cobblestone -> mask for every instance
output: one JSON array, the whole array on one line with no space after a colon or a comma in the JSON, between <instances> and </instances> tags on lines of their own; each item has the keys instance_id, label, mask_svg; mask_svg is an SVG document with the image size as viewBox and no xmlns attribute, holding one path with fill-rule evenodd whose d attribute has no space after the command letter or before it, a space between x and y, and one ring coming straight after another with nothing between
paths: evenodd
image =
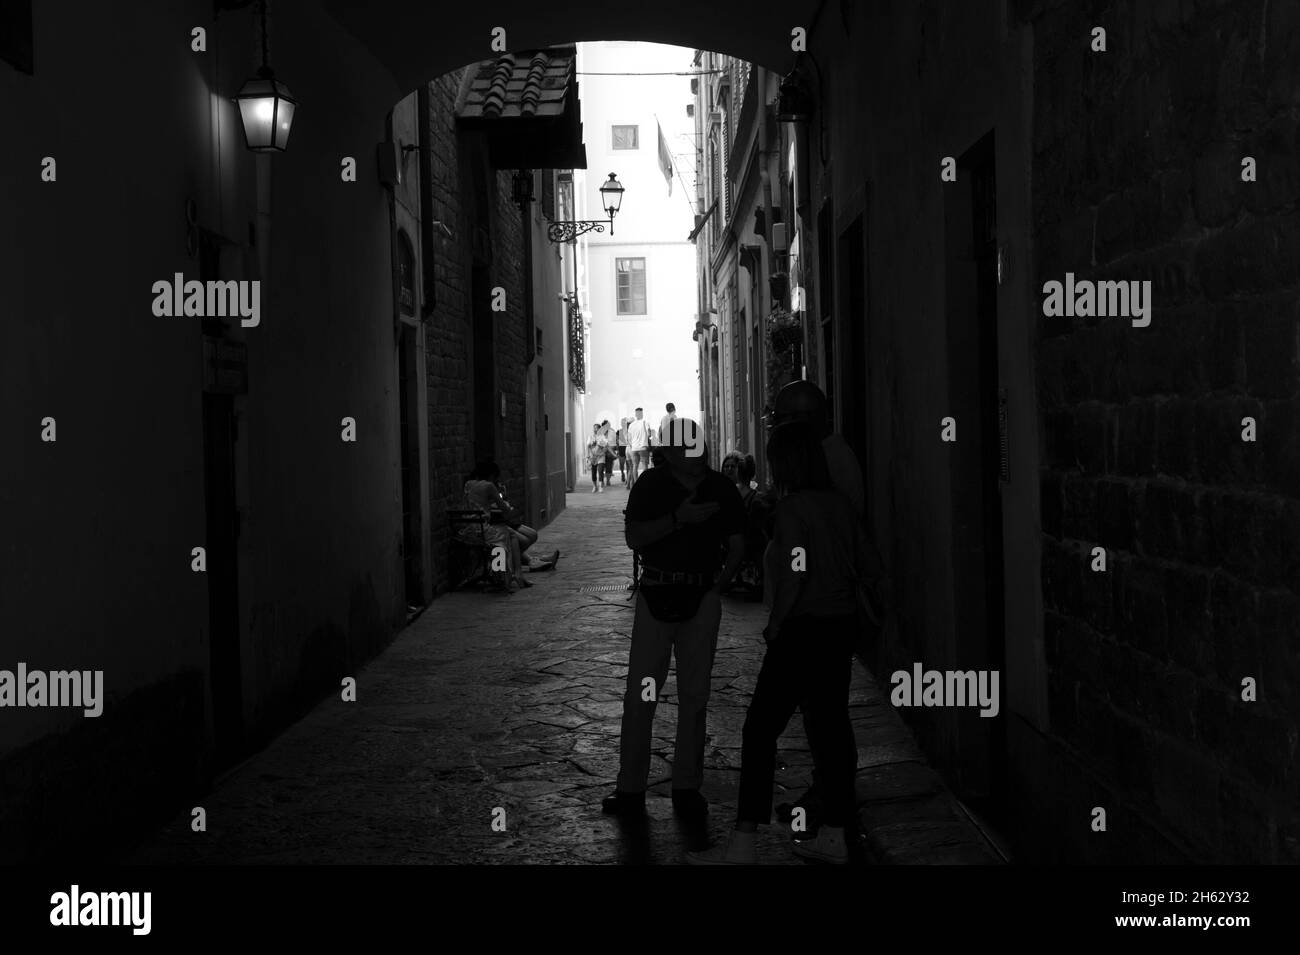
<instances>
[{"instance_id":1,"label":"cobblestone","mask_svg":"<svg viewBox=\"0 0 1300 955\"><path fill-rule=\"evenodd\" d=\"M459 592L441 596L357 677L357 702L328 699L256 755L226 774L200 803L207 811L207 833L192 833L188 809L149 839L126 861L145 864L276 863L502 864L681 863L684 851L704 845L705 833L675 823L669 796L676 704L675 681L669 676L656 717L647 826L626 828L599 811L617 773L620 709L633 611L628 591L581 592L584 587L630 582L631 560L620 530L626 491L617 485L604 494L570 493L567 508L543 533L540 552L557 546L564 552L556 572L533 575L533 588L511 595ZM896 863L1000 862L942 784L869 674L857 668L850 703L859 750L859 796L865 861ZM728 598L724 606L709 715L705 784L712 838L723 837L733 818L740 765L741 730L762 654L763 607ZM810 783L811 760L798 716L780 740L776 802L794 798ZM765 863L796 863L782 826L764 828L758 848ZM491 828L495 808L505 809L506 832Z\"/></svg>"}]
</instances>

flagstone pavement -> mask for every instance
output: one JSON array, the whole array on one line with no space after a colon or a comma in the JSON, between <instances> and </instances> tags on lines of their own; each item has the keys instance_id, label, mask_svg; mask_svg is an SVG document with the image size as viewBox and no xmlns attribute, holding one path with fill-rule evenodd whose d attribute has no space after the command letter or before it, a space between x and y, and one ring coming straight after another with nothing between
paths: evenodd
<instances>
[{"instance_id":1,"label":"flagstone pavement","mask_svg":"<svg viewBox=\"0 0 1300 955\"><path fill-rule=\"evenodd\" d=\"M512 595L466 591L441 595L358 675L356 702L328 698L264 749L223 776L199 804L206 810L207 832L193 832L188 808L123 860L140 864L520 864L682 863L685 852L723 836L734 818L743 721L762 656L763 606L725 597L708 720L705 793L711 804L707 831L674 821L669 795L677 696L671 674L657 708L647 823L635 827L601 815L600 804L616 777L620 716L633 611L628 590L632 560L621 534L627 490L617 484L601 494L579 491L567 496L567 508L543 532L538 552L562 549L558 570L529 576L535 586ZM1003 862L946 788L866 669L855 663L851 708L859 753L858 788L862 837L855 843L854 862L879 864ZM790 801L810 784L811 759L798 715L780 741L775 802ZM789 849L789 829L775 823L762 829L758 848L763 863L801 863Z\"/></svg>"}]
</instances>

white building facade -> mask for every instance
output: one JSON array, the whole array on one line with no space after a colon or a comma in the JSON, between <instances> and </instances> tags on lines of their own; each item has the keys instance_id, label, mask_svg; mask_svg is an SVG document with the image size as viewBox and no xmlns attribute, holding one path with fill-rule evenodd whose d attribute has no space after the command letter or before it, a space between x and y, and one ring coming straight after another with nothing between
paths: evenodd
<instances>
[{"instance_id":1,"label":"white building facade","mask_svg":"<svg viewBox=\"0 0 1300 955\"><path fill-rule=\"evenodd\" d=\"M585 252L585 288L581 303L588 329L587 386L575 451L580 456L595 423L608 419L614 424L643 406L645 418L658 425L668 401L674 403L679 416L699 419L698 353L694 339L697 269L695 246L688 239L694 224L695 202L692 165L694 124L685 107L693 102L688 75L654 75L690 72L693 50L648 43L611 42L578 45L578 71L583 82L582 114L588 169L574 171L578 218L605 219L599 189L613 171L625 190L620 212L603 232L591 231L580 239L579 256ZM659 129L668 152L678 154L670 163L671 189L664 173Z\"/></svg>"}]
</instances>

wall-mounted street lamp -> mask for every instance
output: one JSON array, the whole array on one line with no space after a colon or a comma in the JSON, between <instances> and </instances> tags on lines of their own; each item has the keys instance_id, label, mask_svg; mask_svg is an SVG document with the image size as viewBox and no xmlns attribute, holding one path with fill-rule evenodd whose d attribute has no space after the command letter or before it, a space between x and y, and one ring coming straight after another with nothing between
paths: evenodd
<instances>
[{"instance_id":1,"label":"wall-mounted street lamp","mask_svg":"<svg viewBox=\"0 0 1300 955\"><path fill-rule=\"evenodd\" d=\"M807 121L813 111L812 99L798 75L793 72L784 78L780 84L776 117L778 121L795 123Z\"/></svg>"},{"instance_id":2,"label":"wall-mounted street lamp","mask_svg":"<svg viewBox=\"0 0 1300 955\"><path fill-rule=\"evenodd\" d=\"M615 173L610 172L608 179L600 188L604 208L608 216L608 220L570 220L549 222L548 237L552 242L562 242L573 241L580 235L590 231L604 231L604 226L607 221L613 236L613 220L620 209L624 188L618 181Z\"/></svg>"},{"instance_id":3,"label":"wall-mounted street lamp","mask_svg":"<svg viewBox=\"0 0 1300 955\"><path fill-rule=\"evenodd\" d=\"M255 152L281 152L285 149L298 102L284 85L275 79L267 58L266 0L260 0L260 9L262 36L262 65L255 76L247 80L234 99L239 107L247 148Z\"/></svg>"},{"instance_id":4,"label":"wall-mounted street lamp","mask_svg":"<svg viewBox=\"0 0 1300 955\"><path fill-rule=\"evenodd\" d=\"M797 123L807 121L815 109L815 100L809 88L811 84L802 57L796 57L795 65L780 82L776 117L778 121ZM814 60L813 67L817 68Z\"/></svg>"}]
</instances>

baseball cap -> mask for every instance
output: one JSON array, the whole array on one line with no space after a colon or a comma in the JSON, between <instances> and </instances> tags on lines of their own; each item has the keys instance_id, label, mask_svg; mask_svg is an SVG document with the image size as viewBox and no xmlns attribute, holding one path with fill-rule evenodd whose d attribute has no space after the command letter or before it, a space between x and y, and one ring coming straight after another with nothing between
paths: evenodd
<instances>
[{"instance_id":1,"label":"baseball cap","mask_svg":"<svg viewBox=\"0 0 1300 955\"><path fill-rule=\"evenodd\" d=\"M774 411L777 418L783 418L793 416L824 416L827 411L827 399L824 393L812 382L805 380L797 380L787 384L779 391L775 401Z\"/></svg>"}]
</instances>

